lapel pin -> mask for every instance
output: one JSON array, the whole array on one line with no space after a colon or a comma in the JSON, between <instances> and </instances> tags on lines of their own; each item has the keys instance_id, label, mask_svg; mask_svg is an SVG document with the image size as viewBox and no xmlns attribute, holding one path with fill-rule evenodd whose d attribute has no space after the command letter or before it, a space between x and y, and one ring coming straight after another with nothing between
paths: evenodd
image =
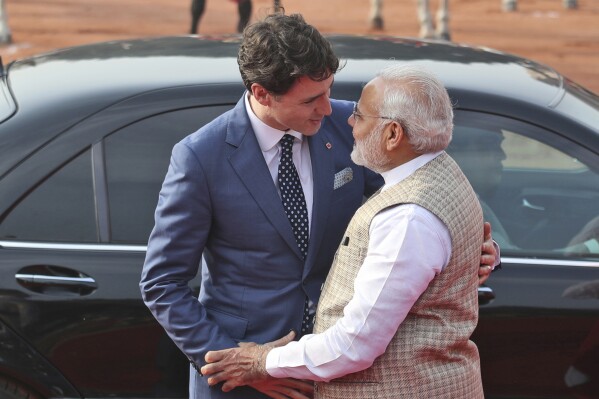
<instances>
[{"instance_id":1,"label":"lapel pin","mask_svg":"<svg viewBox=\"0 0 599 399\"><path fill-rule=\"evenodd\" d=\"M325 144L326 148L330 150L332 148L332 144L329 142L328 142Z\"/></svg>"}]
</instances>

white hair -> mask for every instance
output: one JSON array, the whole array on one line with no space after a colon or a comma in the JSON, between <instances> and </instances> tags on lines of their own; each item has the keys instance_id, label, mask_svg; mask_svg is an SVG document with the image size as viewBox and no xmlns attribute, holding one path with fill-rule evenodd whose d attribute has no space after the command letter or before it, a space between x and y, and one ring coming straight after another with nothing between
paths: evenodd
<instances>
[{"instance_id":1,"label":"white hair","mask_svg":"<svg viewBox=\"0 0 599 399\"><path fill-rule=\"evenodd\" d=\"M427 70L420 66L404 65L397 64L381 70L376 76L384 82L384 97L378 110L380 114L392 119L401 124L414 151L421 154L435 152L445 149L451 140L453 127L453 111L450 99L446 89L437 77Z\"/></svg>"}]
</instances>

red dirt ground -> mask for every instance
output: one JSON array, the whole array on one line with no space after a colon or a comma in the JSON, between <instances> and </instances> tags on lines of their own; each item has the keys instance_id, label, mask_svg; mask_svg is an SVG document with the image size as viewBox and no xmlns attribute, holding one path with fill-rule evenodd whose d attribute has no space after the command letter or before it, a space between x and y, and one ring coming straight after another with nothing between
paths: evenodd
<instances>
[{"instance_id":1,"label":"red dirt ground","mask_svg":"<svg viewBox=\"0 0 599 399\"><path fill-rule=\"evenodd\" d=\"M579 9L567 10L562 8L562 0L520 0L518 12L506 13L501 11L500 0L452 0L450 7L452 38L454 42L484 46L530 58L553 67L573 80L599 94L599 0L579 0ZM18 58L59 48L93 42L141 37L186 34L189 29L191 0L6 0L6 7L13 40L11 45L0 46L0 53L5 63ZM287 13L302 13L309 22L324 32L336 33L371 34L368 22L369 0L282 0ZM418 33L415 0L385 0L385 34L415 37ZM237 24L236 4L229 0L207 0L206 11L200 25L200 33L212 34L233 33ZM272 0L254 0L253 19L261 18L272 5Z\"/></svg>"}]
</instances>

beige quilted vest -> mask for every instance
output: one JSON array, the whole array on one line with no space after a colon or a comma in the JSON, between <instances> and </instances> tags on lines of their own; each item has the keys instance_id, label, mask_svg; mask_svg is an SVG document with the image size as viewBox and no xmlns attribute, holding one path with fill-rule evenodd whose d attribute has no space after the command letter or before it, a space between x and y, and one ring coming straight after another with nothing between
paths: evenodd
<instances>
[{"instance_id":1,"label":"beige quilted vest","mask_svg":"<svg viewBox=\"0 0 599 399\"><path fill-rule=\"evenodd\" d=\"M384 209L403 203L415 203L437 215L448 227L452 241L452 254L446 269L434 279L412 308L382 356L369 368L326 383L317 383L315 398L339 399L430 398L472 399L483 398L478 349L469 339L478 321L477 277L483 236L483 220L480 205L469 183L455 162L446 153L442 153L403 181L368 200L356 213L348 227L344 239L349 236L349 245L339 247L331 270L324 286L317 310L315 332L322 332L342 317L344 307L353 296L353 283L366 255L369 241L369 226L374 216Z\"/></svg>"}]
</instances>

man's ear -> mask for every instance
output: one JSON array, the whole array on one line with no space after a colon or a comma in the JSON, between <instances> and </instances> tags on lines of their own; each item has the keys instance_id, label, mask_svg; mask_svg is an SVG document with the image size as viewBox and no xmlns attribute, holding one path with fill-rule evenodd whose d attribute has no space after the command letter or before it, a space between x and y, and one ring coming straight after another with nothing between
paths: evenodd
<instances>
[{"instance_id":1,"label":"man's ear","mask_svg":"<svg viewBox=\"0 0 599 399\"><path fill-rule=\"evenodd\" d=\"M252 95L261 105L265 106L269 105L272 98L271 93L258 83L254 83L251 85L251 89Z\"/></svg>"},{"instance_id":2,"label":"man's ear","mask_svg":"<svg viewBox=\"0 0 599 399\"><path fill-rule=\"evenodd\" d=\"M405 133L403 128L401 124L396 121L391 121L387 128L385 132L386 146L388 151L394 150L399 147L403 140L405 140Z\"/></svg>"}]
</instances>

